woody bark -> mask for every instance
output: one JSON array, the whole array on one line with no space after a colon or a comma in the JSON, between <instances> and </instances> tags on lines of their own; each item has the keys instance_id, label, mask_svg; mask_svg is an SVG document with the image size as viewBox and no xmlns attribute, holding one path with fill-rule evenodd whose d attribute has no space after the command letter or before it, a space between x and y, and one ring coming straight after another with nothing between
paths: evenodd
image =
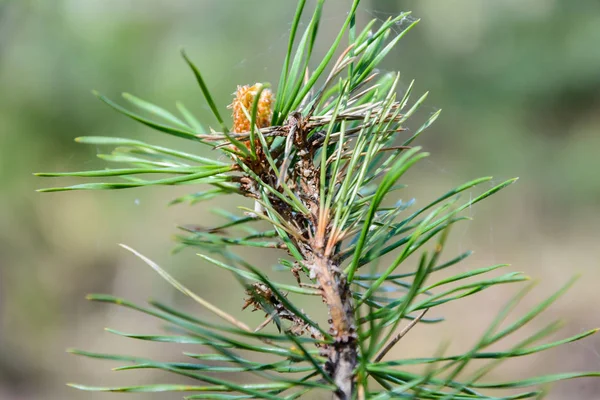
<instances>
[{"instance_id":1,"label":"woody bark","mask_svg":"<svg viewBox=\"0 0 600 400\"><path fill-rule=\"evenodd\" d=\"M292 185L296 189L298 198L302 199L309 210L311 215L300 216L292 211L286 204L273 197L271 202L281 216L289 220L289 225L303 227L303 234L306 241L298 241L292 238L305 259L305 265L320 288L324 303L328 306L330 331L334 339L334 343L327 347L327 360L325 369L337 386L334 396L335 400L352 400L355 389L355 380L354 371L357 364L357 339L355 329L354 310L350 288L344 275L340 270L339 265L333 262L332 246L329 242L330 228L329 210L320 210L320 197L324 195L320 190L320 172L314 161L316 152L320 144L316 140L308 138L309 130L304 119L300 113L296 112L290 114L287 121L281 128L286 134L286 152L293 146L298 157L297 165L289 165L290 155L284 154L281 175L285 177L288 169L293 171L291 182L297 181L298 185ZM273 182L277 180L265 161L259 160L250 164L255 172L266 182ZM252 192L251 178L245 177L248 182L242 182L242 188L248 196L256 198L256 194ZM251 99L243 97L249 104ZM232 106L235 112L236 100ZM240 89L249 90L246 86Z\"/></svg>"},{"instance_id":2,"label":"woody bark","mask_svg":"<svg viewBox=\"0 0 600 400\"><path fill-rule=\"evenodd\" d=\"M319 199L323 194L318 192L320 175L314 164L315 147L307 139L307 130L301 116L293 113L288 121L288 125L295 135L294 140L300 161L297 166L300 179L300 187L311 211L315 232L309 246L304 248L303 254L307 263L307 267L315 277L322 292L322 297L328 308L329 314L330 331L336 340L329 350L327 362L325 368L337 386L334 396L336 400L352 400L355 387L354 371L357 364L357 341L355 329L354 310L350 288L344 275L337 264L331 261L331 255L326 246L328 232L329 210L319 210Z\"/></svg>"}]
</instances>

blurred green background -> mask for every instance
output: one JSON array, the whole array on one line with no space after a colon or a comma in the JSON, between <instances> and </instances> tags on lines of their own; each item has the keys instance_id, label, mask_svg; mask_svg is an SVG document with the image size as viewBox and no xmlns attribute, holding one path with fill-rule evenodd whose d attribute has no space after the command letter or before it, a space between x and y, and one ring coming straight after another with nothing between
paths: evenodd
<instances>
[{"instance_id":1,"label":"blurred green background","mask_svg":"<svg viewBox=\"0 0 600 400\"><path fill-rule=\"evenodd\" d=\"M158 333L160 324L128 311L84 301L86 292L105 292L139 301L152 297L202 313L116 243L124 242L155 260L196 290L237 314L242 304L236 280L215 272L190 251L174 257L169 254L176 223L212 224L217 218L203 205L166 207L167 201L186 191L178 188L106 192L35 193L36 188L58 185L57 181L32 177L32 172L89 169L105 165L94 156L105 149L75 144L73 138L84 135L129 136L199 152L207 151L142 127L106 107L89 93L93 88L118 101L123 90L173 110L175 100L181 100L208 124L214 124L193 77L177 53L182 45L202 70L218 104L227 105L236 85L265 81L276 83L295 6L293 1L155 0L3 0L0 9L0 399L105 399L122 396L134 399L175 399L180 395L112 395L80 392L63 385L70 381L98 385L174 381L170 377L152 373L110 372L110 364L78 358L64 353L67 347L169 358L183 350L176 346L155 346L116 337L102 330L106 325L126 332ZM409 1L363 0L358 26L373 18L383 20L406 9L422 20L383 63L382 70L401 70L403 89L415 78L415 94L431 91L427 103L409 127L415 128L431 113L442 107L442 116L420 141L434 155L410 172L410 187L401 195L424 200L477 176L493 175L496 182L519 175L518 184L468 211L475 220L457 227L448 254L473 248L476 252L459 270L505 262L541 281L523 306L530 307L575 274L584 274L573 289L528 329L538 329L555 318L565 318L564 336L600 325L600 230L600 3L596 0ZM397 348L397 355L426 355L447 338L458 351L472 344L514 288L497 288L447 307L447 324L418 328ZM600 370L600 337L506 364L488 377L496 380L569 370ZM589 379L557 384L549 399L600 399L599 380ZM328 0L318 44L324 53L345 16L349 1ZM232 198L226 206L235 211Z\"/></svg>"}]
</instances>

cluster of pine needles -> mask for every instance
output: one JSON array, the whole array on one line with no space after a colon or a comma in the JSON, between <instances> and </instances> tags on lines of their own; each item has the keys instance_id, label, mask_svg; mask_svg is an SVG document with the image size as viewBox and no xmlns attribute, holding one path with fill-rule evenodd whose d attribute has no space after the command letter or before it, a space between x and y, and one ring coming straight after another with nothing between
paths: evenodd
<instances>
[{"instance_id":1,"label":"cluster of pine needles","mask_svg":"<svg viewBox=\"0 0 600 400\"><path fill-rule=\"evenodd\" d=\"M401 180L413 165L428 155L412 144L440 115L435 111L417 130L406 129L407 122L425 100L426 94L413 101L412 83L399 95L399 73L378 73L377 66L417 21L396 32L409 13L382 22L370 21L361 31L356 28L356 12L359 1L355 0L329 51L314 69L310 67L324 2L318 1L302 36L297 35L306 3L300 0L291 27L288 49L276 91L265 82L239 87L232 105L233 125L229 128L196 65L183 53L216 120L216 129L206 129L181 102L177 104L181 117L127 93L124 98L145 113L138 114L98 94L99 99L126 116L157 131L204 145L225 157L208 157L126 138L81 136L79 143L116 146L111 153L98 155L103 159L126 167L81 172L43 173L38 175L119 179L41 190L46 191L120 189L164 185L194 185L202 189L172 202L193 204L231 194L251 199L255 206L235 211L215 210L224 223L211 227L186 224L177 236L178 249L195 248L204 262L228 271L240 284L239 305L265 314L265 321L254 328L184 286L151 260L125 245L175 287L221 320L201 318L152 300L145 307L110 295L90 295L89 300L110 303L155 317L171 326L164 335L109 332L132 339L193 345L199 350L186 354L188 362L163 362L140 357L71 350L74 354L126 363L116 370L157 369L190 378L198 384L152 384L124 387L72 386L89 391L140 392L178 391L191 393L186 399L293 399L317 391L331 391L337 399L386 399L393 398L463 400L542 398L545 384L574 377L599 376L592 372L559 374L505 382L488 382L481 379L502 361L547 350L591 335L595 330L540 344L561 326L556 321L500 352L487 349L522 328L558 298L572 282L511 323L504 321L532 286L527 284L501 311L480 339L466 353L446 355L444 346L433 356L393 359L390 352L399 341L410 341L409 330L421 324L440 324L444 318L430 317L433 308L471 296L498 285L521 284L529 278L518 272L501 272L507 265L494 265L451 275L451 268L469 256L470 251L447 258L441 256L452 224L468 219L460 213L514 182L514 178L492 187L490 177L475 179L451 190L421 207L413 201L391 200L407 191ZM250 264L239 252L254 247L279 254L279 271ZM318 323L301 308L304 296L320 296L330 318ZM283 273L294 275L296 284L282 283L273 278ZM462 192L469 192L468 200L461 199ZM511 389L500 395L494 389ZM445 278L435 278L443 269Z\"/></svg>"}]
</instances>

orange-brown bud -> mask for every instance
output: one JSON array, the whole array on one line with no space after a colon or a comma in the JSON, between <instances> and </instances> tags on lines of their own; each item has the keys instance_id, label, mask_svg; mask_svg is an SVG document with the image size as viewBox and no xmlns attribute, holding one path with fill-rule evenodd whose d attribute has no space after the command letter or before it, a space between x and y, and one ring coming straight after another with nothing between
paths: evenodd
<instances>
[{"instance_id":1,"label":"orange-brown bud","mask_svg":"<svg viewBox=\"0 0 600 400\"><path fill-rule=\"evenodd\" d=\"M232 103L229 107L233 110L233 132L238 133L250 131L250 121L246 115L251 115L253 103L261 87L261 84L255 84L251 86L247 85L242 86L238 86L237 90L234 94L234 99ZM272 112L273 97L272 92L268 89L264 89L261 93L257 106L256 123L257 127L261 128L269 126L271 121L273 110ZM244 107L247 113L244 112Z\"/></svg>"}]
</instances>

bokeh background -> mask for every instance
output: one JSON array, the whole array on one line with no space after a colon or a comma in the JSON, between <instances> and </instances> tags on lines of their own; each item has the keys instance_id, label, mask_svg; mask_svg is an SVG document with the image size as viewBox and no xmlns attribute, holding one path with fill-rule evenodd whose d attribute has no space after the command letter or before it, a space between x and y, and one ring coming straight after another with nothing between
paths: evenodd
<instances>
[{"instance_id":1,"label":"bokeh background","mask_svg":"<svg viewBox=\"0 0 600 400\"><path fill-rule=\"evenodd\" d=\"M214 124L193 78L177 52L183 45L202 71L219 104L226 106L236 85L264 81L276 83L295 6L292 1L155 0L0 0L0 399L107 399L117 395L135 399L180 399L178 394L118 395L79 392L63 384L71 381L99 385L178 381L155 373L110 372L111 363L82 359L65 353L67 347L169 358L183 350L176 346L155 346L113 336L102 329L107 326L128 332L159 333L159 323L123 309L84 301L86 292L105 292L139 301L152 297L203 313L184 299L133 256L115 245L123 241L155 260L194 289L238 314L242 300L236 281L213 270L190 251L172 257L170 237L179 223L212 224L218 219L203 205L166 207L168 201L185 191L169 188L111 192L36 193L34 189L60 183L32 176L32 172L89 169L104 166L94 155L107 150L73 143L73 138L84 135L127 136L202 152L206 150L139 126L100 103L90 92L94 88L116 100L124 90L173 110L175 100L181 100L208 124ZM382 65L382 70L401 70L403 89L415 78L415 94L431 91L426 104L409 127L416 128L428 115L442 107L442 116L419 142L434 155L413 169L405 195L422 202L469 179L493 174L495 183L517 175L522 179L515 185L468 211L475 221L457 226L447 256L472 248L477 253L455 271L505 262L541 281L524 303L529 308L577 274L583 275L574 288L522 333L533 332L555 318L565 319L565 327L559 337L600 326L600 154L600 2L593 0L416 1L366 0L361 4L359 26L374 18L382 20L408 9L422 22L404 38ZM447 307L447 324L416 328L398 348L396 355L427 355L443 341L451 339L453 350L468 349L515 288L497 288ZM511 362L486 378L500 380L568 370L600 370L600 337ZM555 385L549 399L600 399L600 382L592 378ZM347 10L349 1L329 0L318 42L320 55L326 51ZM261 255L266 269L277 259ZM225 206L235 210L233 198Z\"/></svg>"}]
</instances>

